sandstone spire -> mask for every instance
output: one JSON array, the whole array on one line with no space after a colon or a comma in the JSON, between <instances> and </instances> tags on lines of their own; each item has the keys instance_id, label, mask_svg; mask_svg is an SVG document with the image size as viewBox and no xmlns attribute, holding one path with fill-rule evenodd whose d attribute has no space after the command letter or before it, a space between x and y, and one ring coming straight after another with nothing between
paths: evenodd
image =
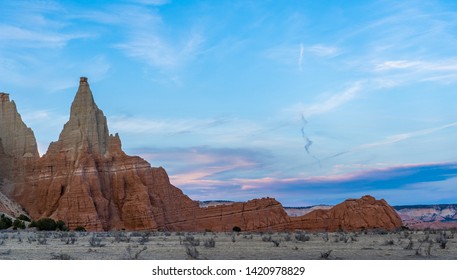
<instances>
[{"instance_id":1,"label":"sandstone spire","mask_svg":"<svg viewBox=\"0 0 457 280\"><path fill-rule=\"evenodd\" d=\"M91 154L103 156L107 151L109 143L109 135L106 117L104 115L102 111L96 105L86 77L81 77L79 87L73 102L71 106L70 117L69 121L65 125L59 137L59 150L70 152L74 155L83 149L86 149ZM55 148L57 147L50 147L50 150Z\"/></svg>"},{"instance_id":2,"label":"sandstone spire","mask_svg":"<svg viewBox=\"0 0 457 280\"><path fill-rule=\"evenodd\" d=\"M14 101L9 101L9 94L4 93L0 93L0 138L2 138L3 147L5 152L15 157L38 157L38 151L35 137L33 131L26 126L18 112Z\"/></svg>"},{"instance_id":3,"label":"sandstone spire","mask_svg":"<svg viewBox=\"0 0 457 280\"><path fill-rule=\"evenodd\" d=\"M24 171L25 164L30 161L39 157L36 140L33 131L26 126L17 110L15 103L9 99L9 94L3 93L0 92L0 164L0 178L3 177L9 178L15 176L21 175Z\"/></svg>"}]
</instances>

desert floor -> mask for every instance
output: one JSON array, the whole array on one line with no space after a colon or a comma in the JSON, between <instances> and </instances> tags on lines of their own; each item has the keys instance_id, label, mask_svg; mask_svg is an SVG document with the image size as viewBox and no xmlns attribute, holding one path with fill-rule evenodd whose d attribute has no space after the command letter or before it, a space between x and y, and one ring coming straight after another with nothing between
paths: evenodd
<instances>
[{"instance_id":1,"label":"desert floor","mask_svg":"<svg viewBox=\"0 0 457 280\"><path fill-rule=\"evenodd\" d=\"M394 233L376 232L368 232L346 233L342 232L322 233L307 233L303 232L285 233L212 233L126 232L105 232L101 233L79 232L45 232L23 231L0 231L0 259L19 260L55 259L104 260L144 259L152 260L162 259L207 259L211 260L230 259L266 260L283 259L310 260L320 259L355 260L396 259L400 260L419 259L457 259L457 238L455 230L439 231L410 231L406 230Z\"/></svg>"}]
</instances>

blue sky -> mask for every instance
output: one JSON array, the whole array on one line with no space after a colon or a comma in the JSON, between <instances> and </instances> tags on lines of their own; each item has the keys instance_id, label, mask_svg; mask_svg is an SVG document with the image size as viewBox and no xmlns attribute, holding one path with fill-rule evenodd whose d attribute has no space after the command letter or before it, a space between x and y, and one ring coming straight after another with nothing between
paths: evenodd
<instances>
[{"instance_id":1,"label":"blue sky","mask_svg":"<svg viewBox=\"0 0 457 280\"><path fill-rule=\"evenodd\" d=\"M107 117L111 133L119 132L126 153L141 156L155 166L163 166L168 172L172 182L192 198L200 200L221 199L242 201L258 197L275 197L286 206L299 206L337 203L347 198L370 194L394 204L457 203L457 176L455 140L457 136L457 3L453 1L177 1L155 0L120 1L0 1L0 91L11 93L25 122L35 131L41 153L45 152L50 141L55 141L68 117L70 105L76 91L80 76L87 76L97 103Z\"/></svg>"}]
</instances>

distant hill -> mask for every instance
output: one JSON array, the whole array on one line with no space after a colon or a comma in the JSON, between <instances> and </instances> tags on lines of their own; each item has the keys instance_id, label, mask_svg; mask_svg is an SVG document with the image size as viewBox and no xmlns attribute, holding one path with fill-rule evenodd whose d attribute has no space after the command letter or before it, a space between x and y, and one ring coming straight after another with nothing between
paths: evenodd
<instances>
[{"instance_id":1,"label":"distant hill","mask_svg":"<svg viewBox=\"0 0 457 280\"><path fill-rule=\"evenodd\" d=\"M394 209L398 211L404 209L409 209L428 208L432 208L442 210L448 208L452 208L457 209L457 204L434 204L428 205L425 204L421 205L406 205L392 206Z\"/></svg>"},{"instance_id":2,"label":"distant hill","mask_svg":"<svg viewBox=\"0 0 457 280\"><path fill-rule=\"evenodd\" d=\"M447 228L457 228L457 204L439 204L437 205L410 205L396 206L392 207L399 213L400 217L405 225L411 228L423 229L424 228L434 228L438 229Z\"/></svg>"}]
</instances>

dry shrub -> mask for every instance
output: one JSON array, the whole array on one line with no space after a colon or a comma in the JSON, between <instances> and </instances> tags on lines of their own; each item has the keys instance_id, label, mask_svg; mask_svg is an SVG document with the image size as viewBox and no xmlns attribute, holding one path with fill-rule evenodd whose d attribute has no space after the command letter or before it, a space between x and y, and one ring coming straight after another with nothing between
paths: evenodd
<instances>
[{"instance_id":1,"label":"dry shrub","mask_svg":"<svg viewBox=\"0 0 457 280\"><path fill-rule=\"evenodd\" d=\"M213 248L215 247L215 243L216 243L214 239L212 238L205 240L204 245L207 248Z\"/></svg>"}]
</instances>

